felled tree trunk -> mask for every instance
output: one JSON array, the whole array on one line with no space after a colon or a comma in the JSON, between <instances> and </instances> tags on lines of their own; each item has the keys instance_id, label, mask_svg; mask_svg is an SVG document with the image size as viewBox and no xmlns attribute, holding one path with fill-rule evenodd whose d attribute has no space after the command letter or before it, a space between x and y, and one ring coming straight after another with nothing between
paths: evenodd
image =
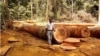
<instances>
[{"instance_id":1,"label":"felled tree trunk","mask_svg":"<svg viewBox=\"0 0 100 56\"><path fill-rule=\"evenodd\" d=\"M70 36L73 37L89 37L90 36L90 32L88 28L85 26L66 26L65 29L69 29L70 31Z\"/></svg>"},{"instance_id":2,"label":"felled tree trunk","mask_svg":"<svg viewBox=\"0 0 100 56\"><path fill-rule=\"evenodd\" d=\"M89 29L85 26L70 26L60 25L56 25L55 28L56 28L54 32L53 32L55 40L60 43L64 41L66 38L71 37L80 37L78 38L85 37L90 37L90 33Z\"/></svg>"},{"instance_id":3,"label":"felled tree trunk","mask_svg":"<svg viewBox=\"0 0 100 56\"><path fill-rule=\"evenodd\" d=\"M63 42L66 38L71 37L89 37L90 36L90 32L88 28L84 26L67 26L61 25L63 26L56 26L55 24L55 31L53 31L53 36L55 40L59 43ZM45 31L45 26L38 26L34 24L33 25L31 24L22 24L20 27L18 26L19 29L30 33L34 36L44 39L47 39L46 30Z\"/></svg>"},{"instance_id":4,"label":"felled tree trunk","mask_svg":"<svg viewBox=\"0 0 100 56\"><path fill-rule=\"evenodd\" d=\"M91 37L100 37L100 27L97 27L93 28L88 28L90 29Z\"/></svg>"},{"instance_id":5,"label":"felled tree trunk","mask_svg":"<svg viewBox=\"0 0 100 56\"><path fill-rule=\"evenodd\" d=\"M45 39L47 39L46 35L46 31L44 26L31 25L27 24L23 24L23 25L19 27L19 29L30 33L34 36L37 37Z\"/></svg>"}]
</instances>

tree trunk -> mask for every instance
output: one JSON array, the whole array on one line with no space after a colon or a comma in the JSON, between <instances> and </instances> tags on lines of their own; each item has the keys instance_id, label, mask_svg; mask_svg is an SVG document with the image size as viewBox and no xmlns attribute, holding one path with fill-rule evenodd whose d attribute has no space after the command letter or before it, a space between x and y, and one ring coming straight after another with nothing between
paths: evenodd
<instances>
[{"instance_id":1,"label":"tree trunk","mask_svg":"<svg viewBox=\"0 0 100 56\"><path fill-rule=\"evenodd\" d=\"M33 11L33 0L31 0L31 19L32 21Z\"/></svg>"},{"instance_id":2,"label":"tree trunk","mask_svg":"<svg viewBox=\"0 0 100 56\"><path fill-rule=\"evenodd\" d=\"M90 37L90 32L88 28L84 26L65 26L65 29L69 30L67 29L69 29L71 35L69 36L74 37L80 37L78 38L83 37Z\"/></svg>"},{"instance_id":3,"label":"tree trunk","mask_svg":"<svg viewBox=\"0 0 100 56\"><path fill-rule=\"evenodd\" d=\"M36 18L40 17L39 16L39 3L38 2L40 1L37 0L36 5Z\"/></svg>"},{"instance_id":4,"label":"tree trunk","mask_svg":"<svg viewBox=\"0 0 100 56\"><path fill-rule=\"evenodd\" d=\"M100 0L99 2L99 9L98 16L99 14L98 20L99 18L98 23L99 27L100 25Z\"/></svg>"},{"instance_id":5,"label":"tree trunk","mask_svg":"<svg viewBox=\"0 0 100 56\"><path fill-rule=\"evenodd\" d=\"M15 26L18 27L19 30L21 30L31 33L33 36L44 39L47 39L46 35L46 31L44 26L31 25L27 24L22 24L24 25L19 26L21 27Z\"/></svg>"},{"instance_id":6,"label":"tree trunk","mask_svg":"<svg viewBox=\"0 0 100 56\"><path fill-rule=\"evenodd\" d=\"M2 11L1 9L1 29L5 29L13 27L12 26L12 22L14 21L10 18L9 14L8 5L8 1L6 0L4 0L2 1L4 6L1 7Z\"/></svg>"},{"instance_id":7,"label":"tree trunk","mask_svg":"<svg viewBox=\"0 0 100 56\"><path fill-rule=\"evenodd\" d=\"M100 27L96 27L94 28L88 28L90 29L91 37L99 37L100 39Z\"/></svg>"},{"instance_id":8,"label":"tree trunk","mask_svg":"<svg viewBox=\"0 0 100 56\"><path fill-rule=\"evenodd\" d=\"M47 0L46 4L47 2L46 7L46 16L45 20L47 21L48 20L49 12L49 0Z\"/></svg>"}]
</instances>

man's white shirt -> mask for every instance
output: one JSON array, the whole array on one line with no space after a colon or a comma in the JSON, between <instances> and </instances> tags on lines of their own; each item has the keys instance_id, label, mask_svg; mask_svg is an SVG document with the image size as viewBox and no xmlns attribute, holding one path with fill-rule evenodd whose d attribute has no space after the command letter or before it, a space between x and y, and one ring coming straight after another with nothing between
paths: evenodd
<instances>
[{"instance_id":1,"label":"man's white shirt","mask_svg":"<svg viewBox=\"0 0 100 56\"><path fill-rule=\"evenodd\" d=\"M53 28L54 24L49 22L48 22L46 26L47 30L53 30Z\"/></svg>"}]
</instances>

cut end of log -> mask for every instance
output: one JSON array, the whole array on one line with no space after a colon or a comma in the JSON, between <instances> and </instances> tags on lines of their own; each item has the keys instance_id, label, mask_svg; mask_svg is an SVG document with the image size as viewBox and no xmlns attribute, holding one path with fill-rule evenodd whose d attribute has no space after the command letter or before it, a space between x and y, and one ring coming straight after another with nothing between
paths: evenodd
<instances>
[{"instance_id":1,"label":"cut end of log","mask_svg":"<svg viewBox=\"0 0 100 56\"><path fill-rule=\"evenodd\" d=\"M66 34L70 32L66 32L66 30L62 27L58 27L58 29L57 27L53 33L54 37L54 38L56 41L60 43L64 41L63 40L67 38L69 36Z\"/></svg>"},{"instance_id":2,"label":"cut end of log","mask_svg":"<svg viewBox=\"0 0 100 56\"><path fill-rule=\"evenodd\" d=\"M90 32L88 28L87 27L83 27L81 31L82 35L82 37L90 37Z\"/></svg>"}]
</instances>

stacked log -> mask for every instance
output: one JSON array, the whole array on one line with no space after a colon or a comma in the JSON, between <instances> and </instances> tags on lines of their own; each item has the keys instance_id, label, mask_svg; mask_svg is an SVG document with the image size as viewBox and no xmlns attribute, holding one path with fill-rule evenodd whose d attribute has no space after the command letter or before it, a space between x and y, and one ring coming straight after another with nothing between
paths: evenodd
<instances>
[{"instance_id":1,"label":"stacked log","mask_svg":"<svg viewBox=\"0 0 100 56\"><path fill-rule=\"evenodd\" d=\"M89 37L90 35L89 29L85 26L72 26L60 25L56 25L54 26L55 30L54 32L53 30L53 36L56 41L60 43L64 41L66 38L71 37ZM23 25L22 23L20 27L18 26L19 29L30 33L34 36L37 37L44 39L47 39L46 30L45 31L45 26L38 26L35 24L23 23Z\"/></svg>"},{"instance_id":2,"label":"stacked log","mask_svg":"<svg viewBox=\"0 0 100 56\"><path fill-rule=\"evenodd\" d=\"M69 38L70 36L77 37L87 37L91 34L90 33L87 27L83 26L68 26L62 25L57 25L55 28L54 32L53 30L53 36L56 41L57 42L61 44L60 47L65 50L70 50L77 49L78 46L79 48L80 43L80 39L76 38ZM31 33L33 36L38 37L42 39L47 39L46 32L46 30L44 26L31 25L27 24L24 24L18 29Z\"/></svg>"},{"instance_id":3,"label":"stacked log","mask_svg":"<svg viewBox=\"0 0 100 56\"><path fill-rule=\"evenodd\" d=\"M100 27L96 27L94 28L88 28L90 29L91 37L99 37L100 39Z\"/></svg>"},{"instance_id":4,"label":"stacked log","mask_svg":"<svg viewBox=\"0 0 100 56\"><path fill-rule=\"evenodd\" d=\"M55 24L55 28L59 27L63 27L64 28L66 32L70 32L70 37L90 37L90 31L87 26L88 25L84 26L86 25L78 25L74 24L76 25L72 25L68 24L70 25L66 24Z\"/></svg>"},{"instance_id":5,"label":"stacked log","mask_svg":"<svg viewBox=\"0 0 100 56\"><path fill-rule=\"evenodd\" d=\"M71 36L72 37L89 37L90 35L90 33L87 27L83 26L64 26L64 25L61 27L56 27L54 32L53 30L53 36L56 41L60 43L64 41L62 40L64 40L69 37ZM44 26L30 25L25 24L23 25L22 26L20 29L28 32L32 34L37 37L39 37L43 39L47 39L45 27Z\"/></svg>"},{"instance_id":6,"label":"stacked log","mask_svg":"<svg viewBox=\"0 0 100 56\"><path fill-rule=\"evenodd\" d=\"M90 32L88 28L85 26L66 26L65 29L69 29L70 31L70 36L73 37L89 37L90 36Z\"/></svg>"}]
</instances>

